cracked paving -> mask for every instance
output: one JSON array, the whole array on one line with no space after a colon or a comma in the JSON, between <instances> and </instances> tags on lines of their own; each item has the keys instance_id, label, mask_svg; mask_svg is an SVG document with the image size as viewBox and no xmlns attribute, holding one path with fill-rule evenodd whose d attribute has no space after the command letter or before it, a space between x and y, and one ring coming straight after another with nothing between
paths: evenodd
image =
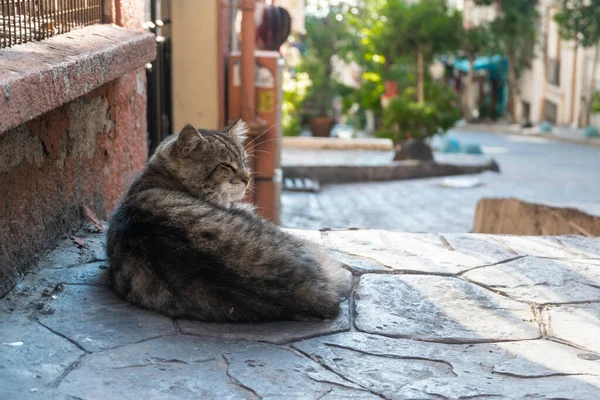
<instances>
[{"instance_id":1,"label":"cracked paving","mask_svg":"<svg viewBox=\"0 0 600 400\"><path fill-rule=\"evenodd\" d=\"M76 235L86 241L82 247L67 239L40 261L37 271L24 277L0 302L0 399L140 399L405 399L526 398L599 399L600 395L600 240L575 236L552 238L457 234L413 234L375 230L289 231L326 247L353 274L354 290L335 320L319 322L278 322L258 324L223 324L173 319L127 304L110 290L103 234L83 230Z\"/></svg>"}]
</instances>

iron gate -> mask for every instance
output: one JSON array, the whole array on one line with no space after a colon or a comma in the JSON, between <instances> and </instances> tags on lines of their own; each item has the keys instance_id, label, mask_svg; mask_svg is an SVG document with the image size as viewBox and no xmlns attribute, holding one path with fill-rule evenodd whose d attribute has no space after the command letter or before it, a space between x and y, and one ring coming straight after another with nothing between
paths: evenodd
<instances>
[{"instance_id":1,"label":"iron gate","mask_svg":"<svg viewBox=\"0 0 600 400\"><path fill-rule=\"evenodd\" d=\"M172 45L170 30L171 21L170 16L170 0L148 0L147 4L149 19L145 24L145 28L156 35L157 55L156 60L147 66L148 97L147 110L149 152L150 156L161 141L172 133L172 83L171 79Z\"/></svg>"}]
</instances>

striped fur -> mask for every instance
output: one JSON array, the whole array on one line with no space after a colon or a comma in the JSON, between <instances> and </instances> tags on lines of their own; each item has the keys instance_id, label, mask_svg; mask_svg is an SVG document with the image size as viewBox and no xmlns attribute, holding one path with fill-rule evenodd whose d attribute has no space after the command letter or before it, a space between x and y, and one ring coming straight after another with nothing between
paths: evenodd
<instances>
[{"instance_id":1,"label":"striped fur","mask_svg":"<svg viewBox=\"0 0 600 400\"><path fill-rule=\"evenodd\" d=\"M210 321L256 321L280 319L307 320L333 318L339 311L339 303L349 284L339 263L331 259L317 246L285 233L269 222L255 215L250 207L240 203L249 179L246 156L240 138L245 132L243 123L239 122L231 128L221 131L203 131L187 125L179 135L168 138L160 145L143 172L135 181L111 218L107 246L113 287L123 297L133 303L169 316Z\"/></svg>"}]
</instances>

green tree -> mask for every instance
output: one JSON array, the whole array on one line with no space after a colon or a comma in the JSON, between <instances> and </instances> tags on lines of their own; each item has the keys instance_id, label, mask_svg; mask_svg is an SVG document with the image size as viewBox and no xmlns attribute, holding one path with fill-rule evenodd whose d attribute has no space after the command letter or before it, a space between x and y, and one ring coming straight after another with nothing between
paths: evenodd
<instances>
[{"instance_id":1,"label":"green tree","mask_svg":"<svg viewBox=\"0 0 600 400\"><path fill-rule=\"evenodd\" d=\"M461 14L457 11L449 8L445 0L422 0L416 3L408 4L402 1L388 1L382 4L378 12L378 23L374 25L371 39L376 53L383 55L388 66L393 64L400 58L408 55L413 57L417 85L416 94L418 103L425 103L425 65L433 60L436 55L456 50L460 45L460 37L462 22Z\"/></svg>"},{"instance_id":2,"label":"green tree","mask_svg":"<svg viewBox=\"0 0 600 400\"><path fill-rule=\"evenodd\" d=\"M466 121L473 120L471 103L474 74L474 62L476 57L488 52L493 48L490 29L488 25L481 25L473 27L465 27L462 34L462 40L461 49L464 56L469 62L469 69L462 98L463 116Z\"/></svg>"},{"instance_id":3,"label":"green tree","mask_svg":"<svg viewBox=\"0 0 600 400\"><path fill-rule=\"evenodd\" d=\"M588 48L595 47L593 66L588 89L586 107L584 121L584 125L589 125L596 83L595 75L597 70L600 48L600 0L560 0L561 11L555 15L554 19L559 24L559 33L562 39L575 41L575 54L578 47Z\"/></svg>"},{"instance_id":4,"label":"green tree","mask_svg":"<svg viewBox=\"0 0 600 400\"><path fill-rule=\"evenodd\" d=\"M536 1L528 0L475 0L476 5L495 5L498 14L490 26L494 39L503 50L509 62L509 109L513 122L517 124L517 117L516 108L518 96L518 83L522 69L529 66L534 55L533 51L536 39L539 15L536 9Z\"/></svg>"},{"instance_id":5,"label":"green tree","mask_svg":"<svg viewBox=\"0 0 600 400\"><path fill-rule=\"evenodd\" d=\"M358 38L350 33L348 22L344 17L348 7L345 3L338 6L317 7L318 12L314 14L307 14L305 23L306 34L304 39L306 46L306 53L298 70L308 74L312 82L308 90L306 99L316 108L321 116L327 116L331 109L335 86L333 74L335 59L347 59L349 51L357 46Z\"/></svg>"}]
</instances>

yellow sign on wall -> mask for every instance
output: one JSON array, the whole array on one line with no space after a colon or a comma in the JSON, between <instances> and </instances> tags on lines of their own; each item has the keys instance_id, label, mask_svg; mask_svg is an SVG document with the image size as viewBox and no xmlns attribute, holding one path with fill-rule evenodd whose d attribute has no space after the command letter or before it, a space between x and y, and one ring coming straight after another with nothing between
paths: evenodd
<instances>
[{"instance_id":1,"label":"yellow sign on wall","mask_svg":"<svg viewBox=\"0 0 600 400\"><path fill-rule=\"evenodd\" d=\"M270 113L274 111L275 101L275 92L271 90L267 91L258 91L257 112L260 113Z\"/></svg>"}]
</instances>

